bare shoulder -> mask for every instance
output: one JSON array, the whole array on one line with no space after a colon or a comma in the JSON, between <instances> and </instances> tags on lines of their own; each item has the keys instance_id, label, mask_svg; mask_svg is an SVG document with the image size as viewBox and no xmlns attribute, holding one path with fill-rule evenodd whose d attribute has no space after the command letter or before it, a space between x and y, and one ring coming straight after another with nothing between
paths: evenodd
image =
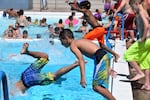
<instances>
[{"instance_id":1,"label":"bare shoulder","mask_svg":"<svg viewBox=\"0 0 150 100\"><path fill-rule=\"evenodd\" d=\"M85 39L75 39L77 40L73 40L71 43L71 47L76 47L80 45L78 44L83 44L84 40Z\"/></svg>"},{"instance_id":2,"label":"bare shoulder","mask_svg":"<svg viewBox=\"0 0 150 100\"><path fill-rule=\"evenodd\" d=\"M74 40L73 44L75 45L73 46L78 46L76 47L80 48L88 46L95 45L91 40L85 39L77 39L79 40Z\"/></svg>"}]
</instances>

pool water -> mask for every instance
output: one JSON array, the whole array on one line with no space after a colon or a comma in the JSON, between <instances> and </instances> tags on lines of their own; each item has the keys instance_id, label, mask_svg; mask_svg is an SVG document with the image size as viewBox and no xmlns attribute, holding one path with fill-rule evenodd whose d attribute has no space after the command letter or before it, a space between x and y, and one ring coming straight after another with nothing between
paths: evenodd
<instances>
[{"instance_id":1,"label":"pool water","mask_svg":"<svg viewBox=\"0 0 150 100\"><path fill-rule=\"evenodd\" d=\"M67 48L63 47L58 39L54 39L54 45L50 45L48 37L43 39L25 40L18 40L0 39L0 58L4 60L0 62L0 70L4 71L7 74L9 92L12 91L13 85L16 82L20 79L21 74L30 64L34 62L35 59L29 56L25 55L21 55L19 54L21 49L24 42L28 42L29 44L29 50L32 51L38 51L47 53L49 56L50 62L46 65L45 65L41 72L41 73L46 72L54 72L58 70L58 69L73 63L75 62L76 58L72 53L69 48ZM13 96L10 95L10 100L106 100L104 97L98 94L92 90L92 78L94 66L92 60L86 57L84 57L88 62L86 65L86 81L87 85L85 89L80 86L80 74L79 67L76 68L71 71L63 76L57 81L53 84L42 86L35 86L28 89L24 95L17 93L17 95ZM45 29L40 27L30 26L28 29L30 33L31 36L34 37L34 34L40 33L44 33ZM0 18L0 23L4 23L4 24L0 26L1 28L0 33L2 33L9 23L15 23L15 20L12 20L4 18ZM3 96L2 97L3 92L0 92L0 96L1 96L0 100L2 100ZM12 57L9 56L13 54L17 55ZM50 20L50 19L48 21L52 23L54 22ZM2 91L2 87L1 89L0 91ZM54 19L57 20L58 18ZM77 34L79 33L74 33Z\"/></svg>"},{"instance_id":2,"label":"pool water","mask_svg":"<svg viewBox=\"0 0 150 100\"><path fill-rule=\"evenodd\" d=\"M38 25L36 25L30 24L32 25L22 28L20 28L20 33L22 34L23 31L26 30L28 31L28 35L32 38L36 38L37 34L40 34L43 38L48 37L48 33L49 35L48 31L47 33L48 27L42 27ZM0 31L0 37L2 37L5 30L8 29L9 24L10 25L15 25L16 21L15 19L9 19L6 17L2 17L1 15L0 20L0 24L1 22L0 26L1 30ZM47 24L49 24L53 26L55 29L55 27L54 23L58 23L58 22L60 18L60 17L53 16L51 17L52 16L49 16L45 17L47 20ZM37 19L40 21L43 17L44 19L44 17L38 15L32 16L34 15L26 15L29 16L32 18L32 22L34 22L36 18ZM81 25L82 24L80 24L82 20L80 18L79 21L77 25L76 25L72 28L70 28L72 31L78 30ZM81 33L77 33L73 35L75 35L75 37L81 37L82 34ZM62 16L61 18L64 22L67 18L67 16ZM67 24L66 26L65 24L65 28L69 28Z\"/></svg>"}]
</instances>

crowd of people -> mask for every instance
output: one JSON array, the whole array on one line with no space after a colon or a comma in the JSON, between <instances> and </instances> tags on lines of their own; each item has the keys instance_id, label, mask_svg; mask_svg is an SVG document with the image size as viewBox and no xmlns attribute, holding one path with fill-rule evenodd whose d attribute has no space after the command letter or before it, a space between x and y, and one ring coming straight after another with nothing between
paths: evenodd
<instances>
[{"instance_id":1,"label":"crowd of people","mask_svg":"<svg viewBox=\"0 0 150 100\"><path fill-rule=\"evenodd\" d=\"M47 24L46 18L41 19L39 23L40 27L48 27L48 32L51 32L51 37L55 36L59 37L61 44L65 47L70 47L73 54L77 57L77 61L73 64L67 67L64 67L53 74L51 73L47 73L41 74L40 72L44 65L48 63L48 55L44 53L40 52L29 51L28 48L29 44L27 43L24 44L22 49L21 54L29 55L38 59L29 67L22 73L21 79L14 86L24 93L28 89L33 86L38 85L46 85L51 83L61 76L75 68L78 65L80 69L80 83L83 88L87 87L86 86L85 69L85 61L82 55L84 55L94 60L94 67L92 85L94 91L104 96L109 100L117 100L110 92L106 87L106 84L108 84L108 76L110 73L114 75L116 73L110 67L110 59L108 55L108 52L112 54L115 60L113 61L117 62L119 55L115 52L109 48L107 46L105 42L105 35L107 35L107 31L111 25L113 19L114 19L113 28L116 32L115 34L119 35L119 39L122 39L121 33L122 23L120 16L118 16L118 12L122 14L124 18L124 27L127 32L126 38L126 43L127 49L124 53L124 59L128 62L130 66L136 70L137 74L132 78L128 81L137 81L144 77L144 83L141 89L150 91L150 59L149 55L150 53L149 49L150 43L150 1L148 0L117 0L116 4L111 4L111 0L106 0L104 7L104 11L96 9L94 14L90 9L91 5L90 1L86 0L79 1L75 0L71 2L67 0L66 1L70 6L73 11L71 15L67 17L68 28L65 28L65 25L62 19L59 19L58 23L54 23L55 27L54 29L52 25ZM10 9L5 11L9 16L9 18L16 17L16 27L13 27L13 25L9 25L8 29L4 33L4 37L8 38L11 37L17 38L15 37L29 38L26 29L21 36L20 34L17 25L22 28L27 26L27 25L31 24L31 18L24 16L23 10L19 10L18 12L14 13L14 9ZM81 39L75 39L73 32L71 27L74 27L75 20L76 20L74 11L80 12L84 15L80 19L82 23L80 28L75 32L83 32L84 34ZM92 42L91 40L95 40L95 39L99 42L99 46ZM38 24L38 19L34 23ZM140 36L137 38L137 34ZM30 75L34 73L36 75Z\"/></svg>"}]
</instances>

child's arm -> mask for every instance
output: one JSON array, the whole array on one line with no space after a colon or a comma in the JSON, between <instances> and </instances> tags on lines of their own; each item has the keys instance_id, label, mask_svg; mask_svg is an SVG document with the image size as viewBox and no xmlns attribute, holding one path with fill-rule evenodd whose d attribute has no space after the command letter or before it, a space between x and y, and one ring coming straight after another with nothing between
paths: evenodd
<instances>
[{"instance_id":1,"label":"child's arm","mask_svg":"<svg viewBox=\"0 0 150 100\"><path fill-rule=\"evenodd\" d=\"M114 14L114 18L116 16L118 12L122 10L123 6L126 4L126 0L122 0L120 5L117 9Z\"/></svg>"},{"instance_id":2,"label":"child's arm","mask_svg":"<svg viewBox=\"0 0 150 100\"><path fill-rule=\"evenodd\" d=\"M147 40L146 39L149 28L149 20L147 18L149 17L146 10L141 6L143 5L139 5L140 15L143 21L144 25L144 33L142 37L139 41L140 42Z\"/></svg>"},{"instance_id":3,"label":"child's arm","mask_svg":"<svg viewBox=\"0 0 150 100\"><path fill-rule=\"evenodd\" d=\"M81 80L80 78L80 83L83 88L85 88L86 84L85 77L85 62L81 52L80 51L76 46L72 45L71 47L71 51L74 53L77 58L79 62L80 70L80 74Z\"/></svg>"},{"instance_id":4,"label":"child's arm","mask_svg":"<svg viewBox=\"0 0 150 100\"><path fill-rule=\"evenodd\" d=\"M87 9L81 9L77 3L78 2L72 2L74 3L69 3L69 4L72 8L72 9L77 11L80 12L84 13L86 10Z\"/></svg>"},{"instance_id":5,"label":"child's arm","mask_svg":"<svg viewBox=\"0 0 150 100\"><path fill-rule=\"evenodd\" d=\"M103 44L101 44L101 47L105 49L106 51L110 53L115 57L114 61L117 62L118 58L120 57L117 53L110 49L106 46Z\"/></svg>"}]
</instances>

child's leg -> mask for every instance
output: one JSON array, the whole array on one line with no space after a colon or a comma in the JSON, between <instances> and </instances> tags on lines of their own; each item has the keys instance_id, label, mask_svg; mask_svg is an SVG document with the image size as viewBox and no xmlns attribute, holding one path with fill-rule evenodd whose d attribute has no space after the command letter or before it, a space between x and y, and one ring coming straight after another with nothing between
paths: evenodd
<instances>
[{"instance_id":1,"label":"child's leg","mask_svg":"<svg viewBox=\"0 0 150 100\"><path fill-rule=\"evenodd\" d=\"M48 55L44 53L40 52L28 51L29 44L28 43L24 43L23 47L20 53L22 54L26 54L31 56L35 58L47 58L48 60Z\"/></svg>"},{"instance_id":2,"label":"child's leg","mask_svg":"<svg viewBox=\"0 0 150 100\"><path fill-rule=\"evenodd\" d=\"M98 64L96 63L94 70L93 81L92 85L93 83L93 90L100 94L101 94L109 100L116 100L113 96L109 91L107 88L107 87L109 83L108 84L109 75L110 61L109 57L106 53Z\"/></svg>"},{"instance_id":3,"label":"child's leg","mask_svg":"<svg viewBox=\"0 0 150 100\"><path fill-rule=\"evenodd\" d=\"M109 90L103 87L99 86L94 86L93 89L94 91L98 92L98 93L103 95L104 96L109 100L116 100L109 91Z\"/></svg>"},{"instance_id":4,"label":"child's leg","mask_svg":"<svg viewBox=\"0 0 150 100\"><path fill-rule=\"evenodd\" d=\"M135 76L131 79L129 80L134 81L135 81L140 79L144 77L145 75L144 74L137 63L138 62L133 61L128 63L132 64L130 65L132 66L136 69L137 73L136 76Z\"/></svg>"},{"instance_id":5,"label":"child's leg","mask_svg":"<svg viewBox=\"0 0 150 100\"><path fill-rule=\"evenodd\" d=\"M35 79L38 79L34 81L34 85L40 85L38 84L43 85L47 85L53 83L55 81L61 76L73 69L79 65L80 64L76 61L75 63L70 65L71 66L64 67L60 69L55 73L54 74L50 72L49 73L45 73L41 74L40 73L35 75L38 77Z\"/></svg>"},{"instance_id":6,"label":"child's leg","mask_svg":"<svg viewBox=\"0 0 150 100\"><path fill-rule=\"evenodd\" d=\"M146 69L145 72L145 82L141 89L150 90L150 69Z\"/></svg>"},{"instance_id":7,"label":"child's leg","mask_svg":"<svg viewBox=\"0 0 150 100\"><path fill-rule=\"evenodd\" d=\"M17 81L19 82L16 82L12 89L11 88L10 94L13 96L20 92L22 93L26 93L25 92L27 89L23 84L21 80Z\"/></svg>"},{"instance_id":8,"label":"child's leg","mask_svg":"<svg viewBox=\"0 0 150 100\"><path fill-rule=\"evenodd\" d=\"M54 78L57 79L63 75L67 73L78 66L79 64L79 62L77 60L75 63L68 66L64 67L60 69L55 73L54 74Z\"/></svg>"}]
</instances>

